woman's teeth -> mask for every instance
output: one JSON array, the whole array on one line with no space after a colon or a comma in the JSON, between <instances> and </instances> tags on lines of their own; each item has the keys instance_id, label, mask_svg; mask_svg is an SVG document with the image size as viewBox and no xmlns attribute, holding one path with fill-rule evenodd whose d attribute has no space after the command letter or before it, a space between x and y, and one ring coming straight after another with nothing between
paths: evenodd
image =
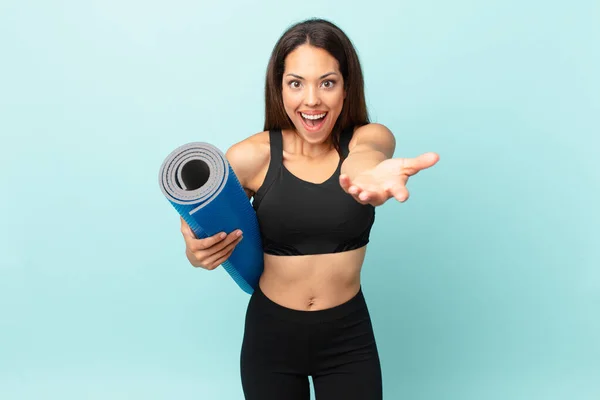
<instances>
[{"instance_id":1,"label":"woman's teeth","mask_svg":"<svg viewBox=\"0 0 600 400\"><path fill-rule=\"evenodd\" d=\"M306 114L301 112L302 120L305 127L310 130L315 131L321 128L324 123L327 112L319 114Z\"/></svg>"},{"instance_id":2,"label":"woman's teeth","mask_svg":"<svg viewBox=\"0 0 600 400\"><path fill-rule=\"evenodd\" d=\"M325 113L313 115L301 113L301 114L303 118L311 120L315 120L323 118L327 113Z\"/></svg>"}]
</instances>

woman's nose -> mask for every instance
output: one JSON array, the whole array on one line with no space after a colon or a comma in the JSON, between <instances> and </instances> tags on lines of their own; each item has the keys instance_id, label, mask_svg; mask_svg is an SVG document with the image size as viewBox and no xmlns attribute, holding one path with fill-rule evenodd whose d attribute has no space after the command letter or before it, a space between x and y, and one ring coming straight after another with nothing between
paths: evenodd
<instances>
[{"instance_id":1,"label":"woman's nose","mask_svg":"<svg viewBox=\"0 0 600 400\"><path fill-rule=\"evenodd\" d=\"M320 99L317 90L313 88L309 88L306 93L305 101L305 105L308 106L315 106L319 104L320 104Z\"/></svg>"}]
</instances>

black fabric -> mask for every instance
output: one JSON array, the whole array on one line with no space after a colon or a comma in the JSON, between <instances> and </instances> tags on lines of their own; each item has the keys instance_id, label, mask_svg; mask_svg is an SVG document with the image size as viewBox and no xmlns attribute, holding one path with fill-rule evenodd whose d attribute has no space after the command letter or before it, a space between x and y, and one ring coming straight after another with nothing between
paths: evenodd
<instances>
[{"instance_id":1,"label":"black fabric","mask_svg":"<svg viewBox=\"0 0 600 400\"><path fill-rule=\"evenodd\" d=\"M313 311L303 311L286 308L270 300L258 286L250 299L247 310L240 362L243 391L246 400L310 400L310 389L308 377L312 376L317 400L381 400L383 396L381 366L371 320L362 289L348 302L329 309Z\"/></svg>"},{"instance_id":2,"label":"black fabric","mask_svg":"<svg viewBox=\"0 0 600 400\"><path fill-rule=\"evenodd\" d=\"M291 173L283 164L283 142L281 130L273 130L269 131L271 157L265 180L254 196L252 204L256 212L262 237L263 251L268 254L285 255L302 255L332 253L352 250L362 247L368 243L371 229L375 219L375 207L358 203L352 196L344 192L339 183L339 177L343 161L349 153L348 146L354 129L346 129L340 137L340 146L343 154L334 173L324 182L318 184L302 180Z\"/></svg>"}]
</instances>

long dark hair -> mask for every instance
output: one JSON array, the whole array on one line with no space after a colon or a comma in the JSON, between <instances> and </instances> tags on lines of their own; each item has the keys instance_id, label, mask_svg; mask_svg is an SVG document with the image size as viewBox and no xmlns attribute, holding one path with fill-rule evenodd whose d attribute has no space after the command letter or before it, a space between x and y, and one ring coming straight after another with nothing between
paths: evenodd
<instances>
[{"instance_id":1,"label":"long dark hair","mask_svg":"<svg viewBox=\"0 0 600 400\"><path fill-rule=\"evenodd\" d=\"M349 38L339 27L324 19L313 18L298 23L289 27L275 45L269 61L266 75L265 96L265 117L264 130L279 129L289 129L295 127L284 109L282 94L282 82L285 58L291 52L303 44L308 44L325 50L337 60L344 80L344 86L346 93L341 113L333 128L332 135L332 141L335 148L341 157L340 145L340 136L344 130L370 123L365 99L363 74L357 53Z\"/></svg>"}]
</instances>

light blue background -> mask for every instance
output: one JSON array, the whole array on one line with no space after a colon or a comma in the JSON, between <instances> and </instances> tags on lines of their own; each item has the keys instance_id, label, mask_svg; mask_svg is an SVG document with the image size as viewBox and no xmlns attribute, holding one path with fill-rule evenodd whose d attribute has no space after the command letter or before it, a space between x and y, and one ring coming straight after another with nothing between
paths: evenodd
<instances>
[{"instance_id":1,"label":"light blue background","mask_svg":"<svg viewBox=\"0 0 600 400\"><path fill-rule=\"evenodd\" d=\"M411 199L403 204L388 202L379 210L362 278L381 351L386 399L437 400L600 399L600 269L599 234L600 4L596 1L376 1L230 2L164 1L3 1L0 6L0 345L0 399L242 399L238 357L248 296L236 287L222 268L212 272L192 268L185 258L178 216L159 191L157 173L163 158L178 145L197 140L209 141L223 149L262 129L264 73L270 52L279 35L292 23L311 16L328 17L346 31L358 49L364 69L368 102L373 120L387 125L398 136L397 156L412 157L429 150L440 153L440 164L410 180Z\"/></svg>"}]
</instances>

